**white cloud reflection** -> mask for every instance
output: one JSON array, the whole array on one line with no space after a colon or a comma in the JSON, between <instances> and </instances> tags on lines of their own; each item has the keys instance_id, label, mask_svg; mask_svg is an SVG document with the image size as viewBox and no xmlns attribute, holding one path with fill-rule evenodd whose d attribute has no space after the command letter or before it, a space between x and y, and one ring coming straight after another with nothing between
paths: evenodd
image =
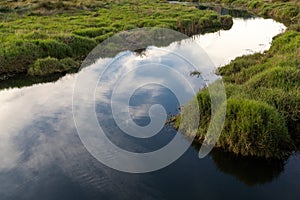
<instances>
[{"instance_id":1,"label":"white cloud reflection","mask_svg":"<svg viewBox=\"0 0 300 200\"><path fill-rule=\"evenodd\" d=\"M75 128L72 116L72 98L73 88L76 79L76 75L68 75L53 83L39 84L28 87L4 90L0 91L0 172L9 171L20 167L25 175L31 169L39 169L54 162L58 163L68 176L77 176L70 171L78 164L80 168L86 167L87 163L77 164L81 160L74 159L84 153L84 147L76 142ZM221 31L217 33L202 35L195 40L206 52L216 66L220 66L241 55L251 53L249 50L256 52L260 52L269 48L272 37L284 30L284 26L272 20L260 19L249 19L247 20L235 19L233 28L228 31ZM194 65L200 68L206 78L214 79L216 77L212 73L214 69L208 61L199 59L204 52L195 51L198 47L191 40L181 41L180 46L175 42L165 49L169 51L160 51L150 47L147 53L147 57L143 58L130 53L121 65L110 68L104 77L105 84L100 84L96 91L96 100L107 104L110 103L109 96L109 92L113 87L116 81L125 74L131 71L137 66L144 62L155 62L164 63L175 68L193 83L194 79L190 77L185 63L174 58L170 52L174 52L187 59ZM90 89L95 89L95 83L99 77L98 67L107 64L111 59L100 59L90 67L84 69L80 72L86 76L85 86L81 88ZM126 93L132 89L135 84L145 81L147 77L143 76L136 71L128 75L122 85L122 92ZM146 115L150 105L132 106L132 111L138 117ZM79 99L84 103L93 103L93 99L85 95L85 89ZM26 138L26 134L30 135L29 132L37 137L37 142L31 144L30 139ZM50 118L44 128L38 128L34 125ZM151 80L158 83L168 81L158 76L156 78L152 76ZM160 96L160 90L152 92L152 97ZM128 111L128 105L124 104L124 108L123 112ZM70 157L74 157L73 163L68 162ZM29 158L24 159L24 155L29 155ZM120 98L120 104L125 102ZM200 82L194 81L195 85ZM185 91L183 88L182 91L183 95ZM32 151L28 154L28 150Z\"/></svg>"}]
</instances>

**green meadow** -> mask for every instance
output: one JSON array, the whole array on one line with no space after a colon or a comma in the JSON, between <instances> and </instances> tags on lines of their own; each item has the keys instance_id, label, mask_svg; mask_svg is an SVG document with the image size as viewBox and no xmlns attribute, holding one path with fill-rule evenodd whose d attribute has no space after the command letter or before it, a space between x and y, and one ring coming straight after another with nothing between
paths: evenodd
<instances>
[{"instance_id":1,"label":"green meadow","mask_svg":"<svg viewBox=\"0 0 300 200\"><path fill-rule=\"evenodd\" d=\"M25 0L21 1L0 2L0 36L1 40L0 55L0 75L5 76L12 74L25 73L30 76L47 76L51 74L72 71L79 68L81 62L95 46L116 33L125 30L144 27L160 27L169 28L190 35L218 30L222 28L227 29L232 26L232 19L228 16L220 16L216 13L212 11L201 11L192 6L181 5L179 4L174 5L167 2L152 0L148 1L122 0L117 1L101 0L79 1L73 0L69 1L58 0L46 1Z\"/></svg>"}]
</instances>

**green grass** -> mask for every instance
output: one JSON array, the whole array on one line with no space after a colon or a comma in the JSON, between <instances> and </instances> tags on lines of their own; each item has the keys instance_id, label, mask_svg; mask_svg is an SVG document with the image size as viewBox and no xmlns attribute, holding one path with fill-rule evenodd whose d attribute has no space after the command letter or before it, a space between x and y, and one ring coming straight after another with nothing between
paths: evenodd
<instances>
[{"instance_id":1,"label":"green grass","mask_svg":"<svg viewBox=\"0 0 300 200\"><path fill-rule=\"evenodd\" d=\"M300 144L300 67L299 63L300 33L295 31L288 31L279 36L275 37L270 50L262 54L257 54L239 57L228 65L219 69L218 72L222 76L225 83L228 100L226 122L217 146L221 148L239 155L269 158L284 158L293 150L299 149ZM207 89L198 93L199 107L206 111L200 114L205 116L201 119L197 137L203 140L201 133L206 133L209 120L210 120L210 100ZM248 149L251 145L253 148ZM250 140L250 137L255 140ZM266 148L263 151L262 147ZM259 139L264 138L264 140Z\"/></svg>"},{"instance_id":2,"label":"green grass","mask_svg":"<svg viewBox=\"0 0 300 200\"><path fill-rule=\"evenodd\" d=\"M286 117L276 108L270 104L259 100L248 99L247 95L241 96L239 91L235 89L232 84L227 91L228 98L227 102L225 123L221 134L215 146L215 147L241 156L260 157L271 159L283 159L290 155L295 145L286 125ZM183 129L187 136L195 137L195 141L202 143L205 138L211 118L211 104L210 95L207 88L197 94L197 100L200 112L200 117L198 130L190 130L190 123L186 123L182 124L182 117L188 118L191 112L187 110L181 112L175 121L175 127ZM187 105L183 106L192 109L194 106ZM286 110L285 105L281 106L282 110ZM196 119L195 117L190 119L190 122Z\"/></svg>"},{"instance_id":3,"label":"green grass","mask_svg":"<svg viewBox=\"0 0 300 200\"><path fill-rule=\"evenodd\" d=\"M206 0L199 0L199 2L206 3L212 3L223 4L226 6L248 10L257 14L264 17L270 17L282 22L286 24L286 25L295 24L299 24L300 20L300 2L297 0L274 0L270 1L260 0L212 0L208 1Z\"/></svg>"},{"instance_id":4,"label":"green grass","mask_svg":"<svg viewBox=\"0 0 300 200\"><path fill-rule=\"evenodd\" d=\"M295 88L300 89L299 87L300 75L300 69L299 69L292 67L272 67L272 68L264 70L263 72L259 73L253 77L248 81L245 84L245 86L250 88L254 90L261 87L272 88L278 88L286 90L291 90L289 89Z\"/></svg>"},{"instance_id":5,"label":"green grass","mask_svg":"<svg viewBox=\"0 0 300 200\"><path fill-rule=\"evenodd\" d=\"M217 147L223 148L224 150L232 152L238 155L247 156L253 156L269 158L281 158L287 156L293 148L291 139L286 126L285 123L284 117L279 114L275 108L261 101L235 98L230 98L227 102L227 110L225 124L220 138L217 143Z\"/></svg>"},{"instance_id":6,"label":"green grass","mask_svg":"<svg viewBox=\"0 0 300 200\"><path fill-rule=\"evenodd\" d=\"M32 64L28 70L28 74L32 76L42 76L49 75L57 73L61 73L63 71L70 71L73 69L77 69L79 64L79 63L75 61L71 58L65 58L60 60L56 58L48 57L46 58L38 59Z\"/></svg>"},{"instance_id":7,"label":"green grass","mask_svg":"<svg viewBox=\"0 0 300 200\"><path fill-rule=\"evenodd\" d=\"M104 0L74 1L76 0L66 1L57 0L42 2L32 0L0 2L0 40L0 74L11 73L26 73L37 76L53 74L61 71L72 70L77 61L82 61L89 52L100 42L120 31L139 27L152 26L171 28L190 35L220 28L226 29L231 26L231 17L222 17L212 11L200 11L190 6L174 5L155 0L147 1L122 0L113 2ZM246 9L265 17L271 17L288 25L288 31L274 38L270 51L263 53L240 57L218 71L225 83L228 100L225 125L218 142L217 147L238 155L282 159L287 157L294 150L300 147L300 89L299 71L300 67L300 2L293 0L288 1L238 0L217 0L209 2L222 3L233 7ZM199 129L193 130L190 121L197 119L191 114L185 115L183 127L188 135L196 134L199 142L203 140L210 120L211 108L210 98L207 89L199 92L196 99L201 112ZM185 113L194 108L193 102L184 107ZM180 114L176 119L175 126L182 122ZM28 84L37 80L29 80Z\"/></svg>"},{"instance_id":8,"label":"green grass","mask_svg":"<svg viewBox=\"0 0 300 200\"><path fill-rule=\"evenodd\" d=\"M228 99L226 117L224 128L218 141L216 147L235 154L244 156L257 157L272 159L284 159L293 151L300 150L300 56L299 7L299 1L279 1L268 2L259 0L255 1L235 0L210 1L212 2L223 3L228 6L232 6L236 8L245 8L260 15L268 17L272 17L288 25L288 31L273 38L272 44L270 50L263 53L258 53L237 58L229 64L223 67L218 69L217 73L222 76L225 83L226 93ZM207 88L198 93L197 98L200 111L199 127L197 131L188 132L185 134L192 136L196 133L197 142L201 143L204 139L207 131L211 116L211 107L210 98ZM180 114L175 121L175 126L179 127L181 116Z\"/></svg>"},{"instance_id":9,"label":"green grass","mask_svg":"<svg viewBox=\"0 0 300 200\"><path fill-rule=\"evenodd\" d=\"M166 2L154 0L147 1L123 0L116 1L102 0L91 0L87 1L65 0L39 1L31 0L0 2L0 70L0 74L11 73L26 73L31 65L38 59L50 57L61 59L69 57L77 61L82 61L93 48L99 43L121 31L135 28L148 27L162 27L174 29L190 36L196 34L223 28L228 30L232 25L232 18L227 16L223 17L212 11L201 11L192 6L178 5L170 4Z\"/></svg>"}]
</instances>

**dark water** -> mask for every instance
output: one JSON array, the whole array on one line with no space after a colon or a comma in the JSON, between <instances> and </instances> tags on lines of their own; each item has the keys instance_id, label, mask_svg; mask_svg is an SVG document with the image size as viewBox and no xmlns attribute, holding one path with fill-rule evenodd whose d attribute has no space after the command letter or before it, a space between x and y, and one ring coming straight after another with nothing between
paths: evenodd
<instances>
[{"instance_id":1,"label":"dark water","mask_svg":"<svg viewBox=\"0 0 300 200\"><path fill-rule=\"evenodd\" d=\"M32 199L67 199L196 199L299 199L300 169L300 155L294 155L284 162L272 162L261 160L239 158L227 153L214 150L206 158L198 159L198 145L192 145L180 158L170 165L157 171L141 174L132 174L118 171L110 168L95 159L82 144L74 123L72 107L72 95L77 74L72 74L64 77L52 83L42 83L27 87L0 90L0 199ZM141 80L157 78L156 83L160 81L159 77L164 75L162 71L156 74L150 69L146 72L130 74L132 67L155 60L175 68L180 71L182 63L166 54L155 48L148 48L143 57L129 52L112 70L110 75L100 81L95 91L95 110L98 121L105 131L108 138L119 147L134 152L148 152L161 148L170 142L176 133L174 129L166 126L156 135L147 139L138 139L127 135L120 130L113 118L108 99L112 94L110 82L114 80L115 74L121 73L128 73L127 79L120 85L124 87L130 85L141 84ZM180 43L171 44L167 49L181 54L197 63L202 55L198 53L195 44L199 44L206 52L216 67L221 66L238 56L268 49L273 36L281 32L286 27L273 21L259 18L249 19L235 19L233 28L228 31L221 31L216 33L198 36ZM176 114L180 104L174 93L160 84L152 83L139 88L132 95L129 101L128 111L134 122L140 126L146 126L151 123L148 113L151 105L158 104L164 106L167 114ZM86 89L90 87L98 77L97 71L111 59L100 59L98 63L81 71L87 81ZM207 80L186 75L193 86L203 87ZM213 68L202 65L208 81L217 78L213 73ZM84 95L84 91L80 91L82 103L88 106L92 101ZM104 155L111 160L116 159L106 149L102 149ZM121 106L119 112L124 112ZM182 142L187 141L182 136Z\"/></svg>"},{"instance_id":2,"label":"dark water","mask_svg":"<svg viewBox=\"0 0 300 200\"><path fill-rule=\"evenodd\" d=\"M229 15L236 18L241 18L245 19L254 18L256 17L252 14L243 10L235 9L228 9L223 7L219 5L214 5L216 6L201 4L196 4L198 9L203 10L212 10L217 12L221 15Z\"/></svg>"}]
</instances>

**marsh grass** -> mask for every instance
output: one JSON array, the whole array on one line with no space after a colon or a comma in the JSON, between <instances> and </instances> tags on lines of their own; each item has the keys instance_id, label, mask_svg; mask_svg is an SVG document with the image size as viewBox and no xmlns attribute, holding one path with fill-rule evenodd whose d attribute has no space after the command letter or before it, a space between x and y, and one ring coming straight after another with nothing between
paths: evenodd
<instances>
[{"instance_id":1,"label":"marsh grass","mask_svg":"<svg viewBox=\"0 0 300 200\"><path fill-rule=\"evenodd\" d=\"M247 98L247 95L241 96L239 92L235 94L231 94L227 101L225 123L219 139L217 140L216 147L241 156L258 157L270 159L283 159L290 155L295 146L291 136L288 132L284 115L279 112L278 109L271 105L260 100L252 100ZM200 117L198 130L196 132L192 131L186 131L186 136L195 137L195 141L202 143L205 138L211 118L211 104L210 95L208 89L205 89L197 94L197 100L200 111ZM180 117L176 118L175 125L176 128L181 127L182 130L189 130L189 123L181 124L182 116L186 117L190 113L182 111ZM283 105L281 109L285 110L286 109ZM195 118L191 118L190 121L196 120ZM189 104L184 106L189 108ZM236 89L230 88L234 91Z\"/></svg>"},{"instance_id":2,"label":"marsh grass","mask_svg":"<svg viewBox=\"0 0 300 200\"><path fill-rule=\"evenodd\" d=\"M26 0L18 1L0 2L0 14L1 20L0 27L0 74L9 73L26 73L30 66L38 59L42 59L49 56L60 60L69 57L81 62L91 50L99 43L120 31L144 27L159 27L170 28L181 32L190 35L229 27L232 20L232 17L220 17L216 12L210 11L201 11L192 6L178 5L170 4L166 2L153 0L148 1L122 0L117 1L99 0L78 1L72 0L59 0L43 1Z\"/></svg>"},{"instance_id":3,"label":"marsh grass","mask_svg":"<svg viewBox=\"0 0 300 200\"><path fill-rule=\"evenodd\" d=\"M73 69L77 69L79 64L79 63L75 61L71 58L65 58L60 60L56 58L49 57L45 57L47 58L38 59L32 64L28 70L28 74L32 76L42 76L49 75L66 71L70 71Z\"/></svg>"},{"instance_id":4,"label":"marsh grass","mask_svg":"<svg viewBox=\"0 0 300 200\"><path fill-rule=\"evenodd\" d=\"M284 118L281 116L275 108L261 101L235 98L230 98L227 102L227 111L224 129L217 144L221 148L239 155L246 156L253 156L269 158L283 158L289 155L293 148L292 142L286 126Z\"/></svg>"},{"instance_id":5,"label":"marsh grass","mask_svg":"<svg viewBox=\"0 0 300 200\"><path fill-rule=\"evenodd\" d=\"M237 155L266 158L269 159L285 159L293 151L299 150L300 144L300 52L300 35L299 31L300 17L300 5L299 1L281 1L281 0L269 2L260 0L253 0L249 1L241 0L221 0L213 2L223 3L229 6L245 8L266 17L271 17L281 21L288 25L288 31L273 38L272 44L270 50L265 52L239 57L226 66L218 69L217 73L222 76L226 89L226 94L228 99L225 126L217 143L217 147ZM197 142L201 143L204 139L207 131L211 116L210 99L208 90L204 89L197 94L197 98L200 109L200 120L197 135ZM176 125L179 126L180 122L180 115L176 120Z\"/></svg>"},{"instance_id":6,"label":"marsh grass","mask_svg":"<svg viewBox=\"0 0 300 200\"><path fill-rule=\"evenodd\" d=\"M222 76L225 83L228 102L225 127L220 137L218 147L236 154L246 156L252 156L270 158L284 158L293 150L299 149L300 143L300 71L299 63L300 32L288 31L276 37L275 37L270 50L264 53L245 56L240 57L218 70L218 73ZM199 132L199 142L205 136L200 133L206 133L209 119L209 98L207 90L203 90L197 95L200 107L203 107L206 111L200 113L205 115L200 121ZM262 154L263 147L267 149ZM252 136L255 140L249 140Z\"/></svg>"},{"instance_id":7,"label":"marsh grass","mask_svg":"<svg viewBox=\"0 0 300 200\"><path fill-rule=\"evenodd\" d=\"M288 25L292 24L296 24L300 22L300 2L297 0L287 0L289 1L281 0L274 0L270 1L260 0L212 0L208 2L211 3L220 3L230 7L245 9L264 17L270 17L280 21ZM199 0L199 2L203 2L206 3L209 1L203 0Z\"/></svg>"}]
</instances>

